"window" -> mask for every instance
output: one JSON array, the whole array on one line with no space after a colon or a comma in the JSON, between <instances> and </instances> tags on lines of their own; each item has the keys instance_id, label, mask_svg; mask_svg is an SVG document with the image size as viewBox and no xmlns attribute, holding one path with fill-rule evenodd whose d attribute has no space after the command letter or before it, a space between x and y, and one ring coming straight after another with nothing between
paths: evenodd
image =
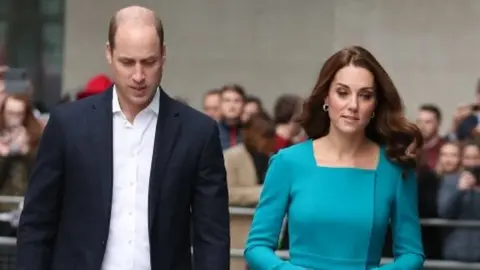
<instances>
[{"instance_id":1,"label":"window","mask_svg":"<svg viewBox=\"0 0 480 270\"><path fill-rule=\"evenodd\" d=\"M40 102L45 108L55 104L60 99L62 76L63 50L64 13L65 0L0 0L0 44L2 41L2 34L5 43L7 63L9 66L26 68L34 86L34 99L38 107Z\"/></svg>"}]
</instances>

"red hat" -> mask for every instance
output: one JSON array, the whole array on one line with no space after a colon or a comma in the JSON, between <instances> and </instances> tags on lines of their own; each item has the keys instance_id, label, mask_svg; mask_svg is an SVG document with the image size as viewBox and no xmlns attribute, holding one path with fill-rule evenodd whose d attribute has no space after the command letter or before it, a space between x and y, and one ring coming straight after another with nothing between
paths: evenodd
<instances>
[{"instance_id":1,"label":"red hat","mask_svg":"<svg viewBox=\"0 0 480 270\"><path fill-rule=\"evenodd\" d=\"M81 99L90 96L103 92L111 86L113 82L111 81L109 77L103 74L99 74L90 79L88 83L86 85L85 89L77 94L77 99Z\"/></svg>"}]
</instances>

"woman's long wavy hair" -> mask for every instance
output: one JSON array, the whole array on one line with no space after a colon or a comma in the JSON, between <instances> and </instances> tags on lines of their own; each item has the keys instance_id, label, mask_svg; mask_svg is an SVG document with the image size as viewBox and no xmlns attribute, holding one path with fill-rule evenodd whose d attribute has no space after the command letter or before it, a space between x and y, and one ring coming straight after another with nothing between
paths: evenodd
<instances>
[{"instance_id":1,"label":"woman's long wavy hair","mask_svg":"<svg viewBox=\"0 0 480 270\"><path fill-rule=\"evenodd\" d=\"M305 101L302 114L300 118L300 122L309 138L316 139L325 136L329 132L330 124L330 120L328 114L322 107L329 92L330 86L337 72L342 68L346 66L351 65L364 68L370 71L374 77L374 87L377 100L374 112L375 117L370 122L367 126L365 131L366 137L380 145L384 146L388 157L392 161L400 165L404 170L411 169L416 167L416 159L414 155L423 144L423 140L420 132L418 128L407 120L404 114L404 108L402 100L397 90L390 77L384 69L370 52L359 46L352 46L341 50L330 57L324 64L319 74L318 79L310 97Z\"/></svg>"}]
</instances>

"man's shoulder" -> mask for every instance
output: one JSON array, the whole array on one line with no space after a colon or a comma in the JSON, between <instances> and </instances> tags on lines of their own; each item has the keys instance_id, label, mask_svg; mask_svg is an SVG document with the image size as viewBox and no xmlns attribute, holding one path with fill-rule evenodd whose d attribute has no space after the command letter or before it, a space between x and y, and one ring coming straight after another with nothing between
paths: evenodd
<instances>
[{"instance_id":1,"label":"man's shoulder","mask_svg":"<svg viewBox=\"0 0 480 270\"><path fill-rule=\"evenodd\" d=\"M180 106L180 112L183 120L191 130L198 132L210 132L212 128L217 128L217 122L213 119L207 115L187 105L178 102L177 106Z\"/></svg>"},{"instance_id":2,"label":"man's shoulder","mask_svg":"<svg viewBox=\"0 0 480 270\"><path fill-rule=\"evenodd\" d=\"M50 113L50 118L56 117L54 118L61 120L72 121L81 117L92 110L94 104L100 99L102 95L96 95L79 100L63 104L58 105L53 108Z\"/></svg>"}]
</instances>

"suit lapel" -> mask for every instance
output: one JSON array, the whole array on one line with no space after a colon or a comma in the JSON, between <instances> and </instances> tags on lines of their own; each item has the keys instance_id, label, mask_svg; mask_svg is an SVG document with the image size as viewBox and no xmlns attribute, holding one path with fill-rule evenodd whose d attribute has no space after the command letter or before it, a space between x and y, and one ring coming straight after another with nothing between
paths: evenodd
<instances>
[{"instance_id":1,"label":"suit lapel","mask_svg":"<svg viewBox=\"0 0 480 270\"><path fill-rule=\"evenodd\" d=\"M102 198L102 206L105 216L108 220L110 219L112 198L113 176L113 126L112 103L112 93L113 89L112 87L102 94L93 105L88 121L91 133L90 135L93 141L93 151L92 156L96 161L98 172L92 172L99 176Z\"/></svg>"},{"instance_id":2,"label":"suit lapel","mask_svg":"<svg viewBox=\"0 0 480 270\"><path fill-rule=\"evenodd\" d=\"M161 193L162 186L164 186L166 179L164 179L166 169L171 155L175 145L180 125L178 108L173 100L160 88L160 106L156 129L155 139L152 160L149 188L148 220L149 228L151 230L153 220L156 210L157 202Z\"/></svg>"}]
</instances>

